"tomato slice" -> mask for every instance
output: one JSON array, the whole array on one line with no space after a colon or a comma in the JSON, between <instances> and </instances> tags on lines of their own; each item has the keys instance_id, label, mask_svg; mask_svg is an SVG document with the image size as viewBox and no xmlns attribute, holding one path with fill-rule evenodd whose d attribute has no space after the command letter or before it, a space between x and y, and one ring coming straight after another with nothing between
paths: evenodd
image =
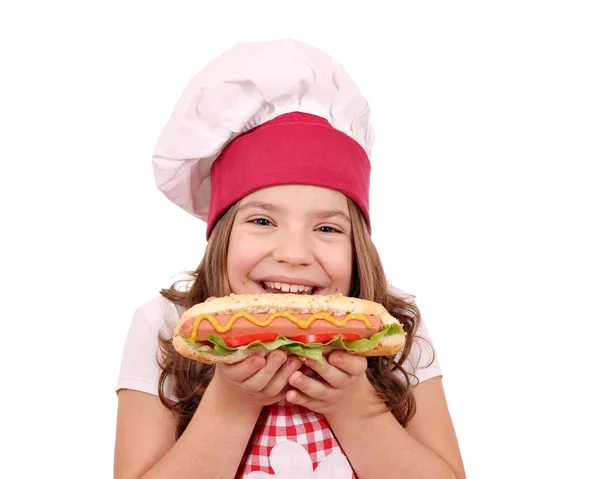
<instances>
[{"instance_id":1,"label":"tomato slice","mask_svg":"<svg viewBox=\"0 0 600 479\"><path fill-rule=\"evenodd\" d=\"M274 341L278 337L278 333L260 333L256 334L236 336L236 337L223 338L224 343L229 347L234 348L246 345L252 342L257 341L267 342Z\"/></svg>"},{"instance_id":2,"label":"tomato slice","mask_svg":"<svg viewBox=\"0 0 600 479\"><path fill-rule=\"evenodd\" d=\"M356 340L360 339L360 335L356 333L315 333L317 334L308 334L296 336L289 338L293 341L297 341L305 344L312 343L326 343L337 337L340 334L343 340Z\"/></svg>"}]
</instances>

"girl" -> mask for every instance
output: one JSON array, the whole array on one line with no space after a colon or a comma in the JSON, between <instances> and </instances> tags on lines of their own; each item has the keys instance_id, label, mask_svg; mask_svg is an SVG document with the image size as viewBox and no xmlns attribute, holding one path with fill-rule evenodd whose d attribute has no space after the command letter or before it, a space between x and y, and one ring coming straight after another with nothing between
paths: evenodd
<instances>
[{"instance_id":1,"label":"girl","mask_svg":"<svg viewBox=\"0 0 600 479\"><path fill-rule=\"evenodd\" d=\"M184 289L178 282L136 312L126 341L118 387L118 415L115 454L115 478L348 478L465 478L457 441L445 401L438 363L422 353L417 335L427 337L416 306L409 296L388 287L380 260L371 239L368 198L372 136L368 104L341 66L319 50L291 41L240 44L211 63L189 83L157 145L153 161L158 185L169 199L207 222L206 254ZM209 366L180 357L169 341L179 314L196 303L229 294L299 291L305 294L340 294L378 301L402 322L408 334L405 350L395 358L363 358L336 351L322 365L275 351L264 358L257 355L235 365Z\"/></svg>"}]
</instances>

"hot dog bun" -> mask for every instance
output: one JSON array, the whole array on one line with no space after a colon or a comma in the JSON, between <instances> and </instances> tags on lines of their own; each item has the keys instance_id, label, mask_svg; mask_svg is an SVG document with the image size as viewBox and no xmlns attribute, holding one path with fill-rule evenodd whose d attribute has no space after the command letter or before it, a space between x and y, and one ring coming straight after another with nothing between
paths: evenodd
<instances>
[{"instance_id":1,"label":"hot dog bun","mask_svg":"<svg viewBox=\"0 0 600 479\"><path fill-rule=\"evenodd\" d=\"M176 350L184 357L206 363L222 363L233 364L241 361L254 354L265 356L271 351L262 345L253 345L241 348L227 354L216 354L210 351L202 351L190 344L190 319L203 315L232 315L243 311L250 314L272 314L284 311L294 314L307 315L318 313L326 313L332 316L344 317L348 314L356 314L378 318L378 328L370 332L369 336L379 332L391 325L399 325L398 332L381 337L377 343L358 350L343 350L351 354L363 356L378 356L393 355L401 351L405 343L405 333L396 319L390 315L382 305L371 301L343 296L288 294L231 295L195 305L183 313L178 321L174 331L173 344ZM323 357L340 347L325 344L322 348ZM278 332L266 326L256 326L256 332ZM227 333L218 334L215 330L214 335L224 337ZM310 326L306 329L306 333L311 333ZM186 321L188 333L184 333ZM285 348L281 348L290 354Z\"/></svg>"}]
</instances>

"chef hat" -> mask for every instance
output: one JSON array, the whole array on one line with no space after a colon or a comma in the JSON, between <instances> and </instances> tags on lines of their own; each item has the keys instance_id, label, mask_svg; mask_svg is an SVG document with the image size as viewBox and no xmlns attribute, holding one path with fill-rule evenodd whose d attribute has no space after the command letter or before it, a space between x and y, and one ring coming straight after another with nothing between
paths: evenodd
<instances>
[{"instance_id":1,"label":"chef hat","mask_svg":"<svg viewBox=\"0 0 600 479\"><path fill-rule=\"evenodd\" d=\"M234 203L252 192L265 187L286 184L307 184L326 187L342 192L357 204L370 227L368 204L369 200L370 152L375 137L369 121L369 106L352 80L339 63L318 49L292 40L238 44L211 62L188 83L156 145L153 157L154 174L158 188L173 202L191 214L207 221L207 237L222 214Z\"/></svg>"}]
</instances>

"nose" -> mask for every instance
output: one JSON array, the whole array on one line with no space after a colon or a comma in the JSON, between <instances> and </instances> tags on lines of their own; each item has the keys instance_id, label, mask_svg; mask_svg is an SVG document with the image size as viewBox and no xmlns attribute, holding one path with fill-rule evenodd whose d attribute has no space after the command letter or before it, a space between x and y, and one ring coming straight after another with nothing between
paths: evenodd
<instances>
[{"instance_id":1,"label":"nose","mask_svg":"<svg viewBox=\"0 0 600 479\"><path fill-rule=\"evenodd\" d=\"M287 233L278 235L277 242L272 254L274 259L278 262L283 263L287 263L292 266L299 266L311 264L314 259L313 249L309 238L297 231Z\"/></svg>"}]
</instances>

